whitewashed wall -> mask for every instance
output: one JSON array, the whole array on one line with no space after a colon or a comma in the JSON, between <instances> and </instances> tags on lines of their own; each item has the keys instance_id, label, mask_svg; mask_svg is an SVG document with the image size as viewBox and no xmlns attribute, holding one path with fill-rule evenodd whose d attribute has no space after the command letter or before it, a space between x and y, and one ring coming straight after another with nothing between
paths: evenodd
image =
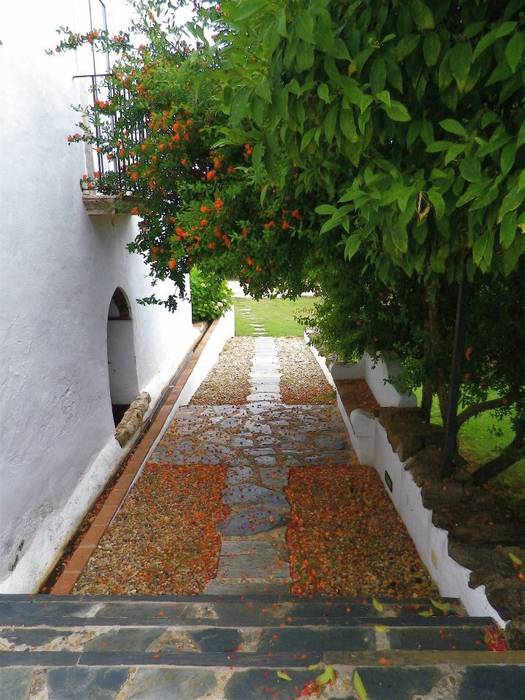
<instances>
[{"instance_id":1,"label":"whitewashed wall","mask_svg":"<svg viewBox=\"0 0 525 700\"><path fill-rule=\"evenodd\" d=\"M80 100L79 84L71 77L87 66L78 64L73 55L47 57L43 49L56 44L55 28L62 23L79 29L88 0L27 0L22 3L0 3L0 80L3 104L0 113L0 201L2 213L0 267L0 592L29 592L35 589L124 453L114 438L107 359L107 314L114 289L119 285L130 299L139 389L149 391L154 403L195 339L189 302L173 315L161 307L142 307L134 300L152 293L146 268L139 256L129 254L124 245L135 237L137 217L88 217L82 205L79 180L86 168L82 144L65 145L77 115L69 107ZM157 286L157 294L168 294L168 287Z\"/></svg>"}]
</instances>

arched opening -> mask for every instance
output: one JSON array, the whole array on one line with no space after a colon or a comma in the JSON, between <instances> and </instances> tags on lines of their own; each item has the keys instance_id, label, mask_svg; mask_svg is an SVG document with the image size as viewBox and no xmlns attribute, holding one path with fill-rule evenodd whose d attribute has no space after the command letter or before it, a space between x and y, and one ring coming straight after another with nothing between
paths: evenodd
<instances>
[{"instance_id":1,"label":"arched opening","mask_svg":"<svg viewBox=\"0 0 525 700\"><path fill-rule=\"evenodd\" d=\"M139 393L134 344L132 319L129 302L123 290L119 286L113 294L109 307L107 326L107 349L110 393L114 422L117 426L130 404Z\"/></svg>"}]
</instances>

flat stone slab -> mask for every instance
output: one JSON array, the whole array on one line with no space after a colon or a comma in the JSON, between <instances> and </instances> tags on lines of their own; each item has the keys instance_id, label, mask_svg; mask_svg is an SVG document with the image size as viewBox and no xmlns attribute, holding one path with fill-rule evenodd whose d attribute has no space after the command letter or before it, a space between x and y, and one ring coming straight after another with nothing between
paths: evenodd
<instances>
[{"instance_id":1,"label":"flat stone slab","mask_svg":"<svg viewBox=\"0 0 525 700\"><path fill-rule=\"evenodd\" d=\"M260 532L267 532L284 525L286 522L286 515L267 510L255 510L248 513L241 513L234 515L224 522L220 524L219 528L223 535L230 536L248 536L256 534Z\"/></svg>"},{"instance_id":2,"label":"flat stone slab","mask_svg":"<svg viewBox=\"0 0 525 700\"><path fill-rule=\"evenodd\" d=\"M244 482L252 479L254 475L253 470L249 467L240 466L236 466L228 469L226 478L228 485L236 484Z\"/></svg>"},{"instance_id":3,"label":"flat stone slab","mask_svg":"<svg viewBox=\"0 0 525 700\"><path fill-rule=\"evenodd\" d=\"M221 547L221 557L240 556L267 556L272 557L277 556L277 550L273 543L263 540L233 540L223 539Z\"/></svg>"},{"instance_id":4,"label":"flat stone slab","mask_svg":"<svg viewBox=\"0 0 525 700\"><path fill-rule=\"evenodd\" d=\"M228 505L251 504L261 504L267 507L285 507L288 505L284 495L264 487L258 486L254 484L242 484L231 486L226 489L223 495L223 502Z\"/></svg>"},{"instance_id":5,"label":"flat stone slab","mask_svg":"<svg viewBox=\"0 0 525 700\"><path fill-rule=\"evenodd\" d=\"M248 555L221 557L217 576L220 579L228 578L237 579L262 579L266 580L273 579L290 579L290 573L288 563L278 557L275 551L269 556L265 555L259 556Z\"/></svg>"},{"instance_id":6,"label":"flat stone slab","mask_svg":"<svg viewBox=\"0 0 525 700\"><path fill-rule=\"evenodd\" d=\"M264 486L278 488L288 485L289 475L289 469L284 467L263 467L259 469L261 481Z\"/></svg>"}]
</instances>

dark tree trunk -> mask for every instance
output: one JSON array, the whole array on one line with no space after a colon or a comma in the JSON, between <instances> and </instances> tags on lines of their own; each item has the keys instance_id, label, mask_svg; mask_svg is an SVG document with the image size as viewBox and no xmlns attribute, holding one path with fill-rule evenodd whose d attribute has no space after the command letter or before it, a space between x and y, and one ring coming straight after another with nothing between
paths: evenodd
<instances>
[{"instance_id":1,"label":"dark tree trunk","mask_svg":"<svg viewBox=\"0 0 525 700\"><path fill-rule=\"evenodd\" d=\"M427 380L423 383L422 396L421 407L422 411L422 415L425 422L430 423L431 413L433 394L433 389L431 380Z\"/></svg>"},{"instance_id":2,"label":"dark tree trunk","mask_svg":"<svg viewBox=\"0 0 525 700\"><path fill-rule=\"evenodd\" d=\"M519 431L514 439L503 451L499 456L479 468L474 474L472 479L474 484L481 485L494 478L511 466L525 455L525 425Z\"/></svg>"}]
</instances>

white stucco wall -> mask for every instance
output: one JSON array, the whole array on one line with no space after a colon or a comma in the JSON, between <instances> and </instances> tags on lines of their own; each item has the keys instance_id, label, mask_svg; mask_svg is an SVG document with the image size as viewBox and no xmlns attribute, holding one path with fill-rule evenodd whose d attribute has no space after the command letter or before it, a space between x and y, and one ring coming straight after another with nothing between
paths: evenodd
<instances>
[{"instance_id":1,"label":"white stucco wall","mask_svg":"<svg viewBox=\"0 0 525 700\"><path fill-rule=\"evenodd\" d=\"M139 390L152 394L152 406L188 351L197 335L192 326L190 303L183 303L175 315L160 307L140 306L135 299L152 294L147 270L139 256L129 254L124 246L136 235L137 217L89 217L84 210L78 181L86 168L82 144L66 145L66 135L74 131L76 116L69 106L80 101L78 84L71 77L80 70L73 55L47 57L43 50L55 43L57 25L77 26L79 10L84 16L88 0L27 0L23 3L0 3L0 83L2 87L2 109L0 113L0 202L2 212L0 270L0 390L0 592L28 592L34 590L125 452L114 439L107 358L107 320L109 303L115 288L119 285L130 299ZM156 294L168 294L167 285L157 285Z\"/></svg>"},{"instance_id":2,"label":"white stucco wall","mask_svg":"<svg viewBox=\"0 0 525 700\"><path fill-rule=\"evenodd\" d=\"M365 355L360 362L353 365L330 365L314 346L310 347L325 375L336 391L337 404L353 447L360 463L375 468L387 492L406 527L424 564L438 587L441 596L459 598L470 616L491 617L503 628L506 624L497 611L489 602L483 585L473 589L469 585L470 571L448 555L448 531L435 526L432 521L432 511L424 507L421 489L389 443L386 431L376 418L367 412L359 409L354 410L348 415L336 387L334 379L365 379L374 393L380 406L413 406L411 395L400 395L390 383L385 393L381 390L388 371L387 363L379 363L374 367L369 357ZM390 369L399 371L395 363ZM386 472L391 482L391 486L387 483Z\"/></svg>"}]
</instances>

